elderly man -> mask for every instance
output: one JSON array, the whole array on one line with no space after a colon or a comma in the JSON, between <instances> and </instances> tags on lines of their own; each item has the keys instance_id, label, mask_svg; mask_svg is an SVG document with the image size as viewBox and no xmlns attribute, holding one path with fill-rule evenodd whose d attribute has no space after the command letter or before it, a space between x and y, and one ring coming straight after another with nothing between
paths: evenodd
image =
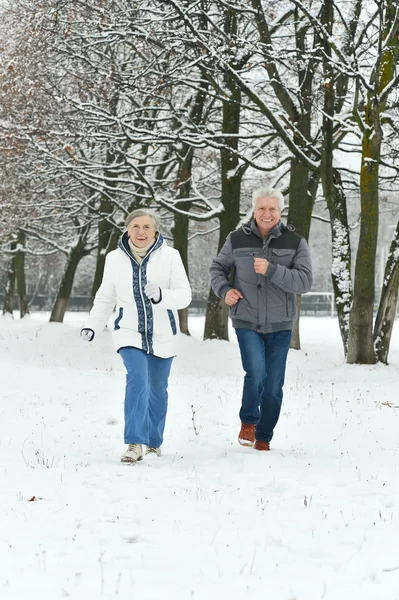
<instances>
[{"instance_id":1,"label":"elderly man","mask_svg":"<svg viewBox=\"0 0 399 600\"><path fill-rule=\"evenodd\" d=\"M282 194L274 189L259 188L253 193L254 218L251 223L229 234L223 247L211 266L211 282L213 290L218 297L223 298L230 309L230 314L237 336L245 375L240 413L241 427L238 438L239 443L263 451L270 450L270 442L280 414L287 357L293 325L296 317L296 295L309 292L312 282L311 263L309 249L305 239L294 231L294 227L284 225L280 219L284 203Z\"/></svg>"}]
</instances>

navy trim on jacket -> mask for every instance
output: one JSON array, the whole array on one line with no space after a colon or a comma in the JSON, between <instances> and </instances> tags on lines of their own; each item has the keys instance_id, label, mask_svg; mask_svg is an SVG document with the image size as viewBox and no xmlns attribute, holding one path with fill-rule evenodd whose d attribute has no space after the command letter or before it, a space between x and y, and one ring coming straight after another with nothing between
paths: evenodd
<instances>
[{"instance_id":1,"label":"navy trim on jacket","mask_svg":"<svg viewBox=\"0 0 399 600\"><path fill-rule=\"evenodd\" d=\"M141 335L142 339L142 350L149 354L153 354L153 317L152 302L144 293L144 288L147 283L147 267L149 259L152 253L162 246L164 242L162 235L159 232L157 240L147 253L140 266L130 250L127 231L125 232L119 242L118 246L130 259L132 267L132 277L133 293L136 304L138 316L138 331Z\"/></svg>"}]
</instances>

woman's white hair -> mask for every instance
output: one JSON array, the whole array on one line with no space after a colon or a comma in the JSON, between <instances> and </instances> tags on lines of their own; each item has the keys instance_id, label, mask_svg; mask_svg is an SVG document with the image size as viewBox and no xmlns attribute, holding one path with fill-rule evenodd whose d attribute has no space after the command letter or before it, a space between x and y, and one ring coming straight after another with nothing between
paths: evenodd
<instances>
[{"instance_id":1,"label":"woman's white hair","mask_svg":"<svg viewBox=\"0 0 399 600\"><path fill-rule=\"evenodd\" d=\"M131 212L125 219L125 226L128 227L134 218L138 217L145 216L150 216L155 230L159 232L160 224L160 218L158 214L154 211L150 209L140 208Z\"/></svg>"},{"instance_id":2,"label":"woman's white hair","mask_svg":"<svg viewBox=\"0 0 399 600\"><path fill-rule=\"evenodd\" d=\"M278 190L274 188L270 187L259 187L253 192L252 199L252 203L253 209L255 209L256 203L259 198L264 198L268 197L277 199L279 203L280 212L284 209L284 198L282 193Z\"/></svg>"}]
</instances>

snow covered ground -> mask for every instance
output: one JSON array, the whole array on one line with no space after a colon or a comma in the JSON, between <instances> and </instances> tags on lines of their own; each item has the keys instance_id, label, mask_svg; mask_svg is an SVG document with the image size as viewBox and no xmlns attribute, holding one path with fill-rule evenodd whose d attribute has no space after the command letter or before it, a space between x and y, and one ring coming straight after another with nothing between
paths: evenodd
<instances>
[{"instance_id":1,"label":"snow covered ground","mask_svg":"<svg viewBox=\"0 0 399 600\"><path fill-rule=\"evenodd\" d=\"M80 341L77 331L85 316L69 314L64 325L46 323L44 314L18 322L0 317L0 598L40 600L111 598L135 600L198 600L258 598L280 600L399 600L399 327L394 330L389 366L349 366L344 363L336 321L328 318L302 318L302 352L290 351L283 412L269 454L238 446L238 411L243 374L236 342L201 342L203 318L191 318L192 338L182 339L182 350L172 369L168 420L162 458L152 455L136 466L119 463L122 450L124 374L120 359L112 350L108 331L89 344Z\"/></svg>"}]
</instances>

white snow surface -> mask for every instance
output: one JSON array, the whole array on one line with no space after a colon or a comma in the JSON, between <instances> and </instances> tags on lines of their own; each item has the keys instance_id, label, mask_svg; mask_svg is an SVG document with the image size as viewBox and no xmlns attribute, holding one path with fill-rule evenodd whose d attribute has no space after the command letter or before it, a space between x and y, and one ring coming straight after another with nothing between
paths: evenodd
<instances>
[{"instance_id":1,"label":"white snow surface","mask_svg":"<svg viewBox=\"0 0 399 600\"><path fill-rule=\"evenodd\" d=\"M397 600L399 596L399 393L399 338L397 324L393 334L389 366L357 366L345 364L336 319L304 317L301 322L302 351L290 351L282 412L270 453L242 447L237 442L243 373L234 334L231 342L202 341L203 317L191 317L192 337L182 339L180 356L174 361L169 388L169 409L162 456L147 455L141 463L128 465L118 462L125 447L123 443L124 370L119 356L112 350L109 332L104 332L91 344L82 342L77 335L86 315L68 314L64 325L45 322L46 314L36 314L21 321L0 317L0 501L0 598L38 600L119 598L125 600L211 600L215 599L332 600Z\"/></svg>"}]
</instances>

